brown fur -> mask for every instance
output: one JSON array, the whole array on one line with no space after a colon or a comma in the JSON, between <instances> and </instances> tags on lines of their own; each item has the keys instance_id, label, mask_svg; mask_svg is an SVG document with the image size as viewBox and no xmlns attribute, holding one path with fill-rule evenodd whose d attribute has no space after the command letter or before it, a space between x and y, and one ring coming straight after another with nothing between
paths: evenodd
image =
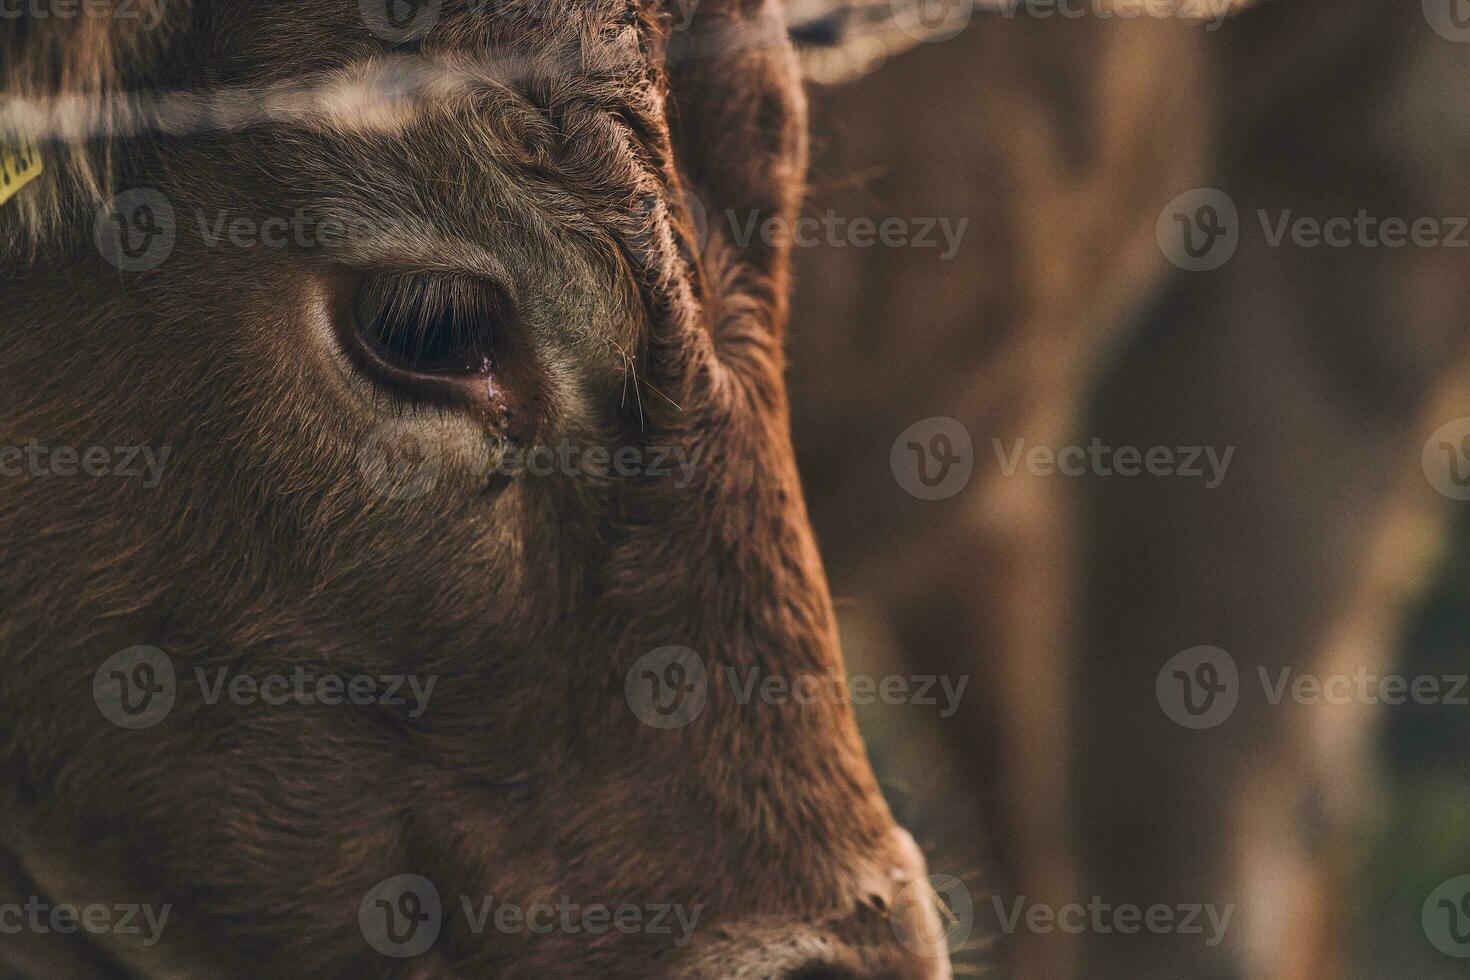
<instances>
[{"instance_id":1,"label":"brown fur","mask_svg":"<svg viewBox=\"0 0 1470 980\"><path fill-rule=\"evenodd\" d=\"M908 956L881 911L922 868L888 816L845 705L738 706L720 683L694 725L669 732L643 726L622 701L623 676L641 654L670 643L694 647L710 667L841 675L830 603L795 474L782 378L787 249L737 251L716 236L700 257L683 203L686 186L717 206L791 214L805 169L805 105L777 13L768 3L707 4L695 39L758 30L776 43L706 46L710 54L666 67L664 11L602 0L559 4L556 18L477 18L455 6L414 52L390 52L362 28L354 2L177 5L156 59L128 39L6 37L14 91L255 91L289 77L336 77L403 54L460 80L384 126L265 124L88 144L89 155L7 214L0 417L10 441L172 447L162 483L18 477L0 493L0 532L14 544L1 572L0 809L18 875L58 900L171 902L176 912L158 949L103 942L75 953L129 975L621 977L735 975L764 961L786 970L824 960L915 977L948 975L945 965ZM533 398L546 442L690 448L703 462L686 489L653 477L522 479L490 498L466 465L480 428L454 413L408 413L368 396L330 344L342 275L361 268L479 270L488 253L508 274L540 373ZM474 937L452 921L432 952L414 961L387 960L364 944L355 915L369 887L400 872L428 876L445 895L704 905L696 943L681 951L651 936ZM119 731L91 703L90 676L111 653L141 643L163 648L184 676L196 668L433 674L441 679L429 711L205 706L184 682L173 714L153 729ZM425 232L357 241L329 254L202 247L194 211L285 215L297 206ZM91 245L98 189L141 186L161 190L179 212L179 245L156 271L119 274ZM408 502L373 495L356 469L356 452L376 427L395 418L446 453L434 491ZM41 941L0 947L0 959L37 966L58 952ZM791 943L786 955L764 942L774 921Z\"/></svg>"}]
</instances>

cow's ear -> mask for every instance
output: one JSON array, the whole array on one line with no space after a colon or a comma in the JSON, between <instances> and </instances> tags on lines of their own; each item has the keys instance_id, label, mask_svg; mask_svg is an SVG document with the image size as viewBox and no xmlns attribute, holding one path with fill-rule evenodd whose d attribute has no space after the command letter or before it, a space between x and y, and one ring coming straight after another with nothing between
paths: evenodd
<instances>
[{"instance_id":1,"label":"cow's ear","mask_svg":"<svg viewBox=\"0 0 1470 980\"><path fill-rule=\"evenodd\" d=\"M680 406L701 405L703 411L736 411L750 404L740 393L761 389L762 397L779 398L779 340L785 321L790 242L788 234L745 234L742 229L753 226L790 228L806 181L806 104L799 66L788 37L782 0L654 0L657 23L644 33L658 40L648 48L658 52L658 125L668 127L670 158L664 185L655 196L653 242L663 242L655 259L663 271L647 278L655 285L643 376L665 397L652 399L644 431L689 431L691 415ZM655 225L665 209L671 218L665 235ZM730 372L738 372L744 381L729 384Z\"/></svg>"},{"instance_id":2,"label":"cow's ear","mask_svg":"<svg viewBox=\"0 0 1470 980\"><path fill-rule=\"evenodd\" d=\"M791 36L801 54L803 72L809 80L824 84L840 83L873 71L891 56L921 44L947 40L967 30L983 29L986 18L1047 18L1055 22L1078 16L1101 18L1147 17L1176 19L1203 25L1216 24L1258 0L784 0Z\"/></svg>"},{"instance_id":3,"label":"cow's ear","mask_svg":"<svg viewBox=\"0 0 1470 980\"><path fill-rule=\"evenodd\" d=\"M782 0L689 0L687 23L673 32L668 55L674 141L688 185L706 215L756 214L760 220L792 218L804 187L806 156L806 109L799 68L789 42ZM757 238L739 246L739 259L759 275L780 276L790 243ZM708 230L713 238L725 233L725 222L711 219Z\"/></svg>"},{"instance_id":4,"label":"cow's ear","mask_svg":"<svg viewBox=\"0 0 1470 980\"><path fill-rule=\"evenodd\" d=\"M135 100L152 86L171 42L193 14L189 0L88 0L74 6L74 16L32 17L29 4L22 16L0 19L0 153L40 160L41 174L0 208L0 234L14 245L19 235L43 232L70 205L91 206L106 191L117 133L136 107Z\"/></svg>"}]
</instances>

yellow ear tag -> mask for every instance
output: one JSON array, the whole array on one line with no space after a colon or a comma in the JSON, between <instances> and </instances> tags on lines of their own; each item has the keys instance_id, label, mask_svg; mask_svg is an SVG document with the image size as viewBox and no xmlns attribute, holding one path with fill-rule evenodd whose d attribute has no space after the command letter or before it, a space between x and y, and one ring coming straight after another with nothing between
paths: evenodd
<instances>
[{"instance_id":1,"label":"yellow ear tag","mask_svg":"<svg viewBox=\"0 0 1470 980\"><path fill-rule=\"evenodd\" d=\"M23 187L42 174L44 168L42 156L39 149L34 144L26 143L16 147L0 144L0 205L4 204L17 194Z\"/></svg>"}]
</instances>

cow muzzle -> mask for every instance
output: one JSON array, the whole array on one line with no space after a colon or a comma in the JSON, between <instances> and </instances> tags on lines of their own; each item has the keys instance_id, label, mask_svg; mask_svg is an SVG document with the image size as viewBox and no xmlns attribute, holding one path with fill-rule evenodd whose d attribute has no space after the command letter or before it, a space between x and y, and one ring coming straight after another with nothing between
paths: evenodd
<instances>
[{"instance_id":1,"label":"cow muzzle","mask_svg":"<svg viewBox=\"0 0 1470 980\"><path fill-rule=\"evenodd\" d=\"M934 890L921 852L907 831L895 830L899 862L890 865L884 873L861 877L851 885L852 904L826 917L812 917L795 923L774 917L750 917L716 928L673 975L678 980L718 977L722 980L948 980L952 977L941 898Z\"/></svg>"}]
</instances>

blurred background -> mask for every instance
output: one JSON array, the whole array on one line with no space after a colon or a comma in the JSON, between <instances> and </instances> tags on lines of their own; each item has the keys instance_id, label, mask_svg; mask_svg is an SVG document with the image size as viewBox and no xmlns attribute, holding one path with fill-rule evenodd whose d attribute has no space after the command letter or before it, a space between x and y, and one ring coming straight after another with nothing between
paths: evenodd
<instances>
[{"instance_id":1,"label":"blurred background","mask_svg":"<svg viewBox=\"0 0 1470 980\"><path fill-rule=\"evenodd\" d=\"M1461 0L1269 0L1251 5L998 0L991 4L896 0L879 8L794 4L812 91L813 169L790 340L797 445L854 675L968 678L956 704L859 704L859 717L896 811L930 849L934 873L961 880L972 915L956 908L957 974L1035 977L1459 977L1470 967L1470 688L1459 687L1470 666L1470 402L1464 382L1470 323L1470 7ZM1174 925L1123 934L1112 911L1070 930L1045 925L1069 905L1168 907ZM1189 907L1230 917L1195 934L1182 926ZM1391 705L1392 677L1438 691ZM1158 464L1126 476L1125 449ZM877 241L857 219L897 222Z\"/></svg>"}]
</instances>

